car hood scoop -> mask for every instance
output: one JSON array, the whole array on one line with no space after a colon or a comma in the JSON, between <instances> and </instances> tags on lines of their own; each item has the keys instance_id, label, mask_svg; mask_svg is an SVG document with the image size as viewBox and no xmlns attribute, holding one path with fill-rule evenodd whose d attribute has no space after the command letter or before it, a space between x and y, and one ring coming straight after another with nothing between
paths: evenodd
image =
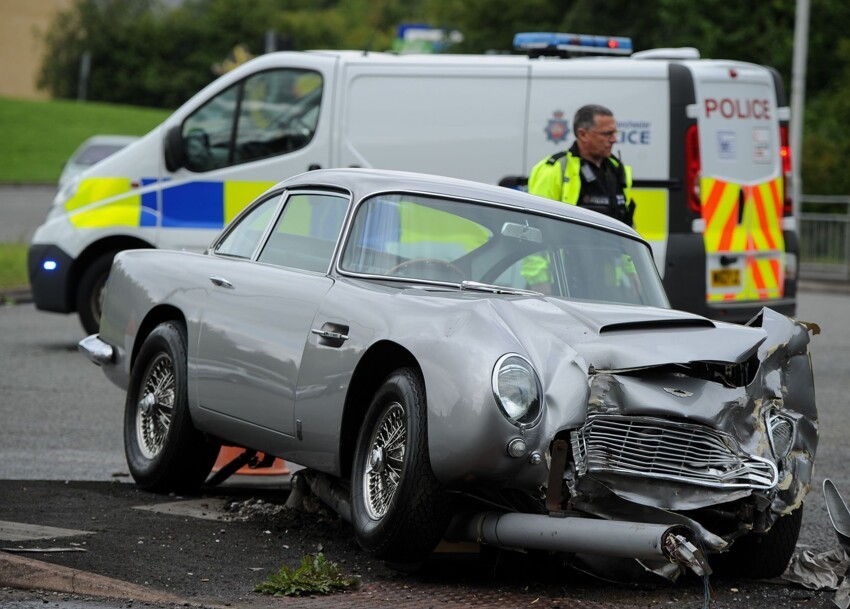
<instances>
[{"instance_id":1,"label":"car hood scoop","mask_svg":"<svg viewBox=\"0 0 850 609\"><path fill-rule=\"evenodd\" d=\"M493 301L502 318L520 340L524 336L540 337L541 332L547 333L565 349L573 350L595 369L633 369L696 362L720 362L738 364L745 362L755 355L767 336L763 329L714 322L698 315L680 311L659 308L567 301L551 298L542 298ZM540 348L529 344L528 349Z\"/></svg>"}]
</instances>

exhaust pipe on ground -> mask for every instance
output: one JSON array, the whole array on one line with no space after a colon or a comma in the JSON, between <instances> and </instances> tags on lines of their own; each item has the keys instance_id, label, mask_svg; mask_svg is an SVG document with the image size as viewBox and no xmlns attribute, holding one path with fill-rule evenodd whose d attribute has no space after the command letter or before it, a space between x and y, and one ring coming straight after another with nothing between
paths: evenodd
<instances>
[{"instance_id":1,"label":"exhaust pipe on ground","mask_svg":"<svg viewBox=\"0 0 850 609\"><path fill-rule=\"evenodd\" d=\"M538 514L489 512L455 515L446 534L448 541L472 541L506 548L543 550L570 553L594 554L622 558L653 560L665 559L702 577L710 574L711 570L703 554L690 540L694 534L686 526L604 520L576 517L561 518Z\"/></svg>"}]
</instances>

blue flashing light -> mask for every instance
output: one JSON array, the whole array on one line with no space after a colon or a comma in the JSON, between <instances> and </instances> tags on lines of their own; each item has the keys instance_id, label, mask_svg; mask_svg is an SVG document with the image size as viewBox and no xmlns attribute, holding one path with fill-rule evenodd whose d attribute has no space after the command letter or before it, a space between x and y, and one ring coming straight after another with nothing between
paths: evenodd
<instances>
[{"instance_id":1,"label":"blue flashing light","mask_svg":"<svg viewBox=\"0 0 850 609\"><path fill-rule=\"evenodd\" d=\"M57 262L54 260L45 260L42 265L43 269L47 271L54 271L58 266Z\"/></svg>"},{"instance_id":2,"label":"blue flashing light","mask_svg":"<svg viewBox=\"0 0 850 609\"><path fill-rule=\"evenodd\" d=\"M568 52L592 54L630 55L633 51L633 46L631 38L606 36L584 35L565 33L539 32L516 33L514 40L514 48L532 54L564 54Z\"/></svg>"}]
</instances>

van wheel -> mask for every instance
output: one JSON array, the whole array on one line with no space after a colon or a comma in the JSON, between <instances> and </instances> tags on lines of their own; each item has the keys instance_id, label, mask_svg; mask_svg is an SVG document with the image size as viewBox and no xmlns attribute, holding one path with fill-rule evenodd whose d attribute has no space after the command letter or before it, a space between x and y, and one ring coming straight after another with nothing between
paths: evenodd
<instances>
[{"instance_id":1,"label":"van wheel","mask_svg":"<svg viewBox=\"0 0 850 609\"><path fill-rule=\"evenodd\" d=\"M84 271L79 282L76 295L76 308L81 324L88 335L98 333L102 308L105 284L109 274L113 259L118 251L110 251L96 258Z\"/></svg>"},{"instance_id":2,"label":"van wheel","mask_svg":"<svg viewBox=\"0 0 850 609\"><path fill-rule=\"evenodd\" d=\"M144 489L159 492L185 492L197 489L211 472L221 445L195 429L189 413L187 383L186 331L181 323L165 322L156 327L145 340L133 365L125 406L124 433L125 452L130 472L137 484Z\"/></svg>"},{"instance_id":3,"label":"van wheel","mask_svg":"<svg viewBox=\"0 0 850 609\"><path fill-rule=\"evenodd\" d=\"M417 371L407 368L398 370L389 376L374 396L360 431L351 476L352 519L357 542L375 557L398 563L410 564L423 561L436 546L444 532L450 515L446 493L432 472L428 451L426 399L423 380Z\"/></svg>"}]
</instances>

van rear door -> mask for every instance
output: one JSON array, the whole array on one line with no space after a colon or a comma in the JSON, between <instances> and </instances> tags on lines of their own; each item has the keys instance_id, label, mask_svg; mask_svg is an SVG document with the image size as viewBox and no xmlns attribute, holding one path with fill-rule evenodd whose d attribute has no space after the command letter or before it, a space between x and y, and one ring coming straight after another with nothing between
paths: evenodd
<instances>
[{"instance_id":1,"label":"van rear door","mask_svg":"<svg viewBox=\"0 0 850 609\"><path fill-rule=\"evenodd\" d=\"M697 118L701 161L700 196L706 259L706 290L708 305L731 304L740 301L766 301L782 298L784 292L785 248L782 230L783 178L780 156L780 129L775 87L771 73L763 67L744 63L703 61L690 66L693 73L697 105L688 112Z\"/></svg>"}]
</instances>

